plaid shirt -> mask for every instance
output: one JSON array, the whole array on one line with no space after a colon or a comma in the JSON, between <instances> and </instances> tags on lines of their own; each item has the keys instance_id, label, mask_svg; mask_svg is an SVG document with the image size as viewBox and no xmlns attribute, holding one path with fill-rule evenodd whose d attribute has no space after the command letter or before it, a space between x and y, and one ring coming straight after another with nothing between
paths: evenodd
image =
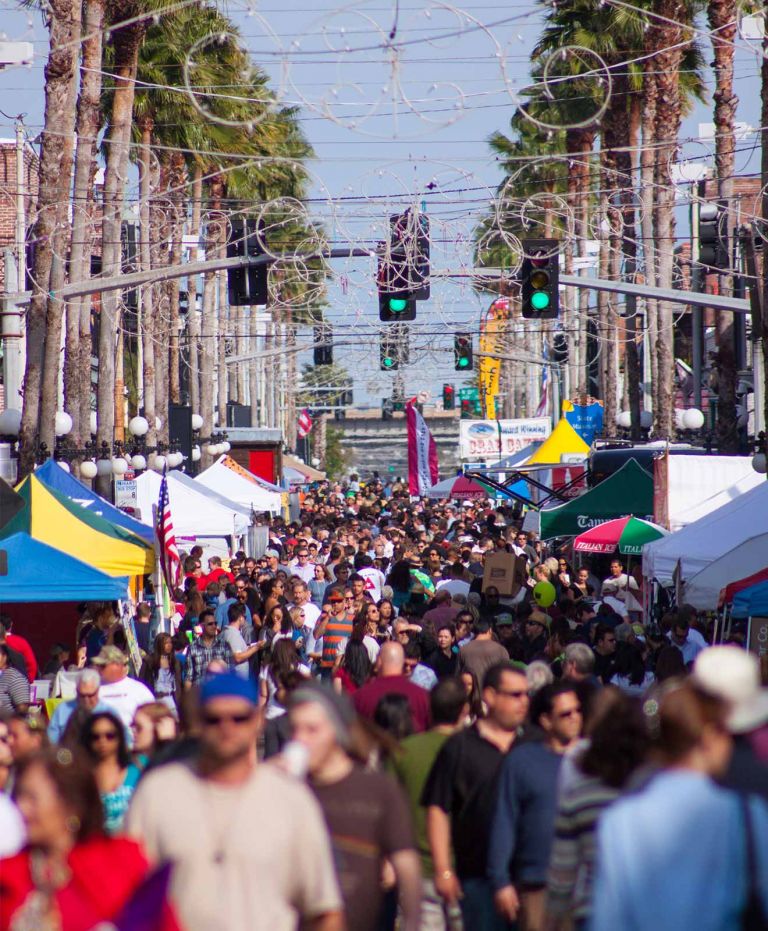
<instances>
[{"instance_id":1,"label":"plaid shirt","mask_svg":"<svg viewBox=\"0 0 768 931\"><path fill-rule=\"evenodd\" d=\"M223 660L231 670L234 665L234 657L229 644L220 633L209 646L205 644L202 637L198 637L190 646L185 671L185 680L194 684L200 682L204 677L208 666L212 660Z\"/></svg>"}]
</instances>

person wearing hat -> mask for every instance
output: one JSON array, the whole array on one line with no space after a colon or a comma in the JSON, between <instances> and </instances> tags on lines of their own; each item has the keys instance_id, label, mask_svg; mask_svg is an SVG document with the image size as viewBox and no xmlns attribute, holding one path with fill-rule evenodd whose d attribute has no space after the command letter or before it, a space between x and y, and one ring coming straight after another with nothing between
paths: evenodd
<instances>
[{"instance_id":1,"label":"person wearing hat","mask_svg":"<svg viewBox=\"0 0 768 931\"><path fill-rule=\"evenodd\" d=\"M128 657L115 645L105 645L91 662L100 670L101 684L99 690L98 701L107 705L118 714L125 728L130 729L137 708L141 705L154 702L154 694L142 683L128 676Z\"/></svg>"},{"instance_id":2,"label":"person wearing hat","mask_svg":"<svg viewBox=\"0 0 768 931\"><path fill-rule=\"evenodd\" d=\"M152 864L171 863L170 895L185 931L209 931L220 928L237 931L291 931L300 925L320 931L340 931L343 922L340 897L327 830L318 803L306 787L276 767L257 763L256 745L262 723L254 683L231 672L210 675L200 686L200 742L197 754L188 761L168 764L148 772L138 785L126 821L127 833L141 842Z\"/></svg>"},{"instance_id":3,"label":"person wearing hat","mask_svg":"<svg viewBox=\"0 0 768 931\"><path fill-rule=\"evenodd\" d=\"M759 658L737 646L723 645L706 648L697 656L693 670L692 680L708 693L716 695L728 703L729 709L726 724L733 737L733 751L728 768L721 780L724 785L742 793L759 794L768 800L768 689L761 687Z\"/></svg>"},{"instance_id":4,"label":"person wearing hat","mask_svg":"<svg viewBox=\"0 0 768 931\"><path fill-rule=\"evenodd\" d=\"M352 611L348 610L345 592L339 589L334 589L327 595L327 604L322 611L314 629L314 635L316 642L322 638L321 676L325 681L331 678L338 653L343 652L342 646L351 636L354 624Z\"/></svg>"},{"instance_id":5,"label":"person wearing hat","mask_svg":"<svg viewBox=\"0 0 768 931\"><path fill-rule=\"evenodd\" d=\"M378 931L383 902L381 877L384 860L390 861L395 873L402 919L400 926L404 931L418 931L421 899L421 871L410 814L402 791L390 775L369 771L354 763L350 753L350 730L356 716L348 698L318 683L305 683L292 692L289 704L289 716L294 739L306 749L309 783L321 806L330 832L344 901L346 924L349 931Z\"/></svg>"},{"instance_id":6,"label":"person wearing hat","mask_svg":"<svg viewBox=\"0 0 768 931\"><path fill-rule=\"evenodd\" d=\"M526 618L523 628L523 661L527 663L537 658L547 660L546 651L550 619L548 615L534 608Z\"/></svg>"}]
</instances>

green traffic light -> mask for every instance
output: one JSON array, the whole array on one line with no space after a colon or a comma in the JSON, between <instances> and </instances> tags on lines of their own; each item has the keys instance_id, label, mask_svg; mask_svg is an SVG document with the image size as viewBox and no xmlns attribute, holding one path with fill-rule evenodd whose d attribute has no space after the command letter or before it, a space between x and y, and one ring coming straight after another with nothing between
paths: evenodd
<instances>
[{"instance_id":1,"label":"green traffic light","mask_svg":"<svg viewBox=\"0 0 768 931\"><path fill-rule=\"evenodd\" d=\"M531 304L533 308L539 311L544 310L550 306L550 297L546 292L540 291L538 292L534 292L531 297Z\"/></svg>"},{"instance_id":2,"label":"green traffic light","mask_svg":"<svg viewBox=\"0 0 768 931\"><path fill-rule=\"evenodd\" d=\"M408 303L407 299L399 298L389 298L389 308L392 313L401 313L407 309Z\"/></svg>"},{"instance_id":3,"label":"green traffic light","mask_svg":"<svg viewBox=\"0 0 768 931\"><path fill-rule=\"evenodd\" d=\"M394 364L394 359L388 357L383 360L383 365L387 368L391 368Z\"/></svg>"},{"instance_id":4,"label":"green traffic light","mask_svg":"<svg viewBox=\"0 0 768 931\"><path fill-rule=\"evenodd\" d=\"M468 358L465 357L461 357L458 361L458 365L460 368L464 368L468 367L469 362Z\"/></svg>"}]
</instances>

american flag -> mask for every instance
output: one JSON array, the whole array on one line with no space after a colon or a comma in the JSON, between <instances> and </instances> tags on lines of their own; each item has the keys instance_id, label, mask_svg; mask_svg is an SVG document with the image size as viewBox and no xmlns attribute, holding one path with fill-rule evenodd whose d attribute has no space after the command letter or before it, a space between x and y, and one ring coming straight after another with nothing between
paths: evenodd
<instances>
[{"instance_id":1,"label":"american flag","mask_svg":"<svg viewBox=\"0 0 768 931\"><path fill-rule=\"evenodd\" d=\"M545 342L543 353L543 358L544 362L541 368L540 395L539 403L536 413L536 417L542 417L548 415L549 403L549 368L547 347Z\"/></svg>"},{"instance_id":2,"label":"american flag","mask_svg":"<svg viewBox=\"0 0 768 931\"><path fill-rule=\"evenodd\" d=\"M302 439L309 435L311 431L313 423L312 417L307 409L303 409L298 416L297 427L297 433L299 438Z\"/></svg>"},{"instance_id":3,"label":"american flag","mask_svg":"<svg viewBox=\"0 0 768 931\"><path fill-rule=\"evenodd\" d=\"M171 514L166 471L164 470L161 481L157 512L157 533L159 548L161 569L168 588L171 592L178 584L181 568L180 559L176 543Z\"/></svg>"}]
</instances>

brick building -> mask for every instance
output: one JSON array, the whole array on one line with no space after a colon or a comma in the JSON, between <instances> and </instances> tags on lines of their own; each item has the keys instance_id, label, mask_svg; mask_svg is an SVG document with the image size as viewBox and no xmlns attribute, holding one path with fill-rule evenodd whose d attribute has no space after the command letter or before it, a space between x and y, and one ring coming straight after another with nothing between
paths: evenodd
<instances>
[{"instance_id":1,"label":"brick building","mask_svg":"<svg viewBox=\"0 0 768 931\"><path fill-rule=\"evenodd\" d=\"M5 290L5 272L3 252L6 248L16 246L16 217L18 192L17 181L17 147L15 139L0 138L0 291ZM31 145L27 142L24 146L24 202L27 231L30 228L37 200L39 181L39 159Z\"/></svg>"}]
</instances>

